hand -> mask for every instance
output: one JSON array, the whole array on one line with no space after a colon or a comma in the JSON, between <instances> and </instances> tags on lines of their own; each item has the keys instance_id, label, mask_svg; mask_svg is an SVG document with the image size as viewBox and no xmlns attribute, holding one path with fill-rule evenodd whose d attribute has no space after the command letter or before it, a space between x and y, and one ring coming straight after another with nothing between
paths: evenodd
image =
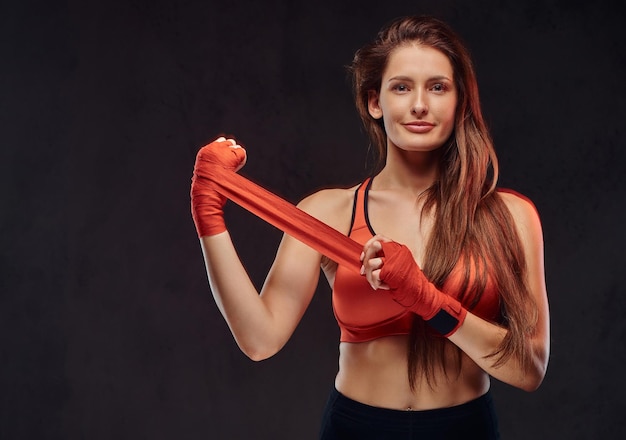
<instances>
[{"instance_id":1,"label":"hand","mask_svg":"<svg viewBox=\"0 0 626 440\"><path fill-rule=\"evenodd\" d=\"M390 290L390 286L381 279L380 274L383 263L383 256L380 254L382 250L382 243L393 242L390 239L382 235L378 234L366 242L360 257L362 265L361 270L361 275L365 276L371 287L375 290L381 289L384 290Z\"/></svg>"},{"instance_id":2,"label":"hand","mask_svg":"<svg viewBox=\"0 0 626 440\"><path fill-rule=\"evenodd\" d=\"M245 149L233 139L227 139L223 137L219 138L200 149L197 154L194 170L195 175L202 175L203 171L209 167L217 165L234 171L238 171L245 165L247 157Z\"/></svg>"},{"instance_id":3,"label":"hand","mask_svg":"<svg viewBox=\"0 0 626 440\"><path fill-rule=\"evenodd\" d=\"M191 187L191 209L194 222L199 237L214 235L225 231L226 229L223 217L223 209L226 199L213 188L212 181L206 176L211 175L207 172L212 167L219 166L236 171L242 168L247 160L245 150L233 139L227 139L221 137L201 148L197 153Z\"/></svg>"},{"instance_id":4,"label":"hand","mask_svg":"<svg viewBox=\"0 0 626 440\"><path fill-rule=\"evenodd\" d=\"M415 261L411 251L405 246L390 240L385 237L377 235L366 243L361 258L363 265L360 273L365 276L373 289L386 289L395 301L428 322L437 330L445 336L449 336L462 324L467 312L457 300L437 289L426 277Z\"/></svg>"},{"instance_id":5,"label":"hand","mask_svg":"<svg viewBox=\"0 0 626 440\"><path fill-rule=\"evenodd\" d=\"M405 246L395 242L383 236L378 235L370 239L364 246L362 275L363 273L374 290L380 289L388 290L395 301L401 305L428 320L440 310L439 303L432 304L438 295L431 290L436 288L427 279L415 261L411 251Z\"/></svg>"}]
</instances>

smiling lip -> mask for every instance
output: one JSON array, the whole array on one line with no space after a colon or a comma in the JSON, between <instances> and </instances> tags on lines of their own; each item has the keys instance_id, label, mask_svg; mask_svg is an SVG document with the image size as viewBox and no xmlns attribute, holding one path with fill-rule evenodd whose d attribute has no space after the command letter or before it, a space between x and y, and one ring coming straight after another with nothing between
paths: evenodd
<instances>
[{"instance_id":1,"label":"smiling lip","mask_svg":"<svg viewBox=\"0 0 626 440\"><path fill-rule=\"evenodd\" d=\"M415 133L426 133L432 130L435 126L434 124L428 122L422 121L413 121L415 122L411 122L403 124L407 130L412 132Z\"/></svg>"}]
</instances>

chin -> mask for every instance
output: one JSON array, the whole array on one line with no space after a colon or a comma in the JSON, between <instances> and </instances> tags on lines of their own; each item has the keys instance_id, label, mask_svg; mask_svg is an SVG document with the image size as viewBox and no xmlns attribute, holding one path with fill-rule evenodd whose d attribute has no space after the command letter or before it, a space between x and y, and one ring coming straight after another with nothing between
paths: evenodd
<instances>
[{"instance_id":1,"label":"chin","mask_svg":"<svg viewBox=\"0 0 626 440\"><path fill-rule=\"evenodd\" d=\"M418 153L422 153L433 152L438 150L444 145L443 141L442 143L407 143L403 145L397 146L398 149L409 153L413 152Z\"/></svg>"},{"instance_id":2,"label":"chin","mask_svg":"<svg viewBox=\"0 0 626 440\"><path fill-rule=\"evenodd\" d=\"M423 138L421 139L411 136L411 138L398 139L397 143L393 138L389 138L388 145L392 145L400 150L408 152L431 152L440 149L444 145L445 145L449 137L442 139L427 139Z\"/></svg>"}]
</instances>

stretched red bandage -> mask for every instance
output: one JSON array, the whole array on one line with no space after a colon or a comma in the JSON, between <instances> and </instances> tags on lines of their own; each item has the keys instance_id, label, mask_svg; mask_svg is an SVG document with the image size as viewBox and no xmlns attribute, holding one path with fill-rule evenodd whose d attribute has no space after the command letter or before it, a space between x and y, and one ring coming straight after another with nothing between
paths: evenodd
<instances>
[{"instance_id":1,"label":"stretched red bandage","mask_svg":"<svg viewBox=\"0 0 626 440\"><path fill-rule=\"evenodd\" d=\"M335 229L320 221L283 199L231 170L226 169L220 166L211 166L198 171L198 177L210 179L215 190L252 213L331 259L340 264L349 267L356 272L360 271L361 264L359 259L363 246Z\"/></svg>"},{"instance_id":2,"label":"stretched red bandage","mask_svg":"<svg viewBox=\"0 0 626 440\"><path fill-rule=\"evenodd\" d=\"M318 220L285 200L243 177L232 170L217 164L212 166L197 167L195 171L196 178L210 180L213 189L274 226L340 264L360 273L362 245L333 228ZM444 336L448 336L455 332L464 321L467 311L457 300L438 290L426 278L417 266L409 249L394 242L382 243L383 247L381 254L385 261L381 273L381 279L388 283L392 289L389 292L395 301L423 318Z\"/></svg>"}]
</instances>

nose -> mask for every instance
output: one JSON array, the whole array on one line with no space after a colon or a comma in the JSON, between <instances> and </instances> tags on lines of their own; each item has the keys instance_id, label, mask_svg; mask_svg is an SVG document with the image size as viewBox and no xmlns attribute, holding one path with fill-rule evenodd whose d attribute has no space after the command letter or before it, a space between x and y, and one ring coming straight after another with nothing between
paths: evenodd
<instances>
[{"instance_id":1,"label":"nose","mask_svg":"<svg viewBox=\"0 0 626 440\"><path fill-rule=\"evenodd\" d=\"M424 92L418 91L416 94L411 110L411 113L417 117L421 117L428 113L428 106L425 99Z\"/></svg>"}]
</instances>

